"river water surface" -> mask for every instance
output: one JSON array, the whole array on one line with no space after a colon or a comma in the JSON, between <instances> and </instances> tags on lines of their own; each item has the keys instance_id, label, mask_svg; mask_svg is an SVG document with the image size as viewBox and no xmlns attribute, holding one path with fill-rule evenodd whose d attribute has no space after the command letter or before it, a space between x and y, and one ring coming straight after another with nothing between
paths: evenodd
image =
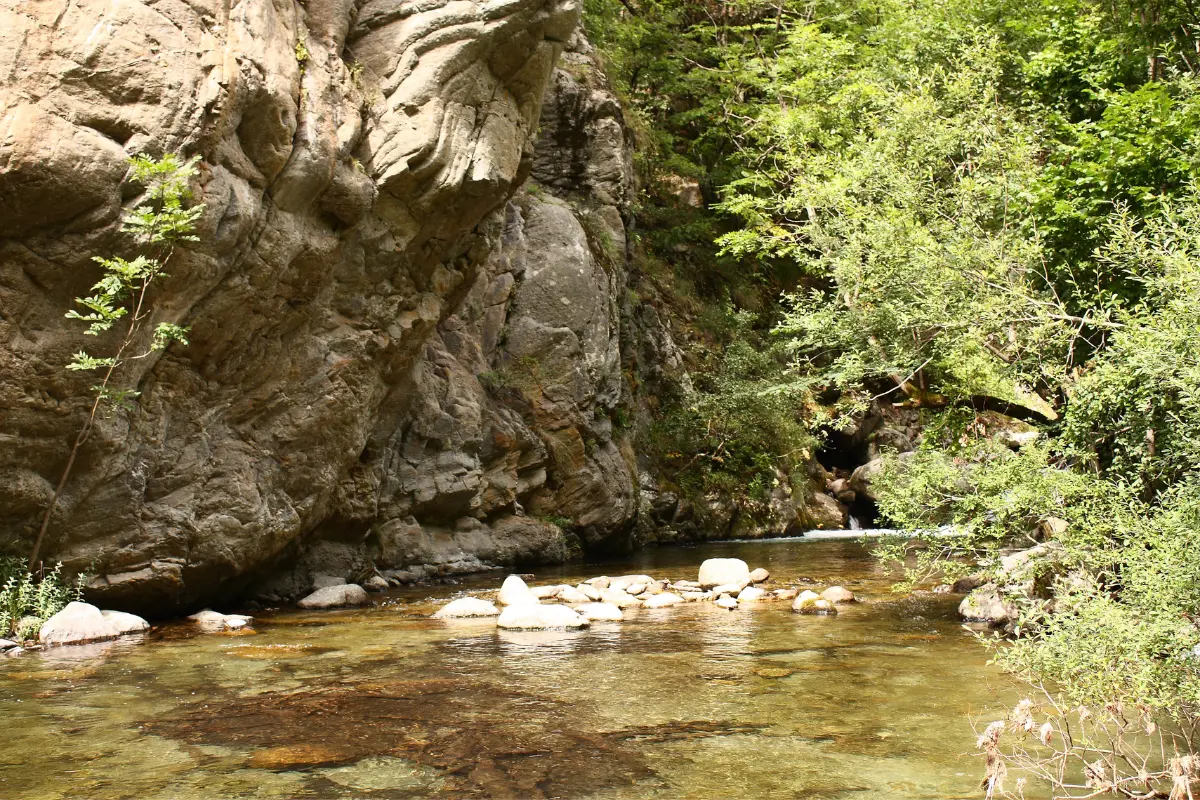
<instances>
[{"instance_id":1,"label":"river water surface","mask_svg":"<svg viewBox=\"0 0 1200 800\"><path fill-rule=\"evenodd\" d=\"M290 611L258 613L254 635L194 635L182 624L158 627L148 643L66 647L0 661L0 797L10 800L153 798L613 798L806 798L812 800L980 797L981 758L973 752L972 718L1012 705L1018 688L986 663L987 655L955 619L953 596L894 596L884 575L857 541L775 541L650 549L624 561L538 570L534 585L635 572L693 581L704 558L735 556L772 571L772 587L845 585L865 600L830 618L794 615L785 601L724 611L708 603L630 612L623 623L598 623L580 632L504 632L489 622L438 622L427 616L463 588L497 587L503 575L479 577L466 586L422 587L390 593L373 609L317 613Z\"/></svg>"}]
</instances>

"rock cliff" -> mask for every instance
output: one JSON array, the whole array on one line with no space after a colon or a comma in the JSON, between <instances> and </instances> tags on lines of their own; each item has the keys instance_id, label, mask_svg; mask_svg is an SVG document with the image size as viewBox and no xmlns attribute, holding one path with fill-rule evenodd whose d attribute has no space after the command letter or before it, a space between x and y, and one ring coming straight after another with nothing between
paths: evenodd
<instances>
[{"instance_id":1,"label":"rock cliff","mask_svg":"<svg viewBox=\"0 0 1200 800\"><path fill-rule=\"evenodd\" d=\"M202 156L200 243L178 254L154 304L155 319L191 326L191 343L133 364L125 382L141 391L133 409L106 417L90 438L53 520L49 556L95 576L91 589L108 603L159 611L262 585L292 586L318 567L425 566L454 572L484 563L558 559L579 547L626 547L637 505L632 450L623 429L622 296L630 173L627 133L580 39L559 70L555 62L579 23L576 0L372 0L309 5L273 0L170 2L31 0L0 8L0 528L14 553L26 549L87 407L90 380L62 369L83 338L63 313L98 277L90 256L129 249L119 225L121 208L137 200L123 183L127 155L175 151Z\"/></svg>"}]
</instances>

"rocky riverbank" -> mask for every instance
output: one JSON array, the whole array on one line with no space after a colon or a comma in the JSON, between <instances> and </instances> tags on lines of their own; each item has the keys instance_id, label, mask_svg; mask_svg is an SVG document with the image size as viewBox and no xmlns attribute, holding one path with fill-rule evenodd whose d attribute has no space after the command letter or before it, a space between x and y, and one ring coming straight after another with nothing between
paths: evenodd
<instances>
[{"instance_id":1,"label":"rocky riverbank","mask_svg":"<svg viewBox=\"0 0 1200 800\"><path fill-rule=\"evenodd\" d=\"M436 619L494 618L497 627L507 629L564 629L585 627L594 622L621 622L630 610L666 608L687 603L710 603L719 608L731 611L766 603L791 601L792 611L809 614L837 614L837 604L856 602L853 593L840 586L830 586L820 593L789 587L771 589L764 587L772 579L766 568L751 569L742 559L708 559L701 564L695 581L639 574L594 577L574 585L556 584L529 587L519 575L509 575L498 590L485 596L471 595L452 600L432 616Z\"/></svg>"}]
</instances>

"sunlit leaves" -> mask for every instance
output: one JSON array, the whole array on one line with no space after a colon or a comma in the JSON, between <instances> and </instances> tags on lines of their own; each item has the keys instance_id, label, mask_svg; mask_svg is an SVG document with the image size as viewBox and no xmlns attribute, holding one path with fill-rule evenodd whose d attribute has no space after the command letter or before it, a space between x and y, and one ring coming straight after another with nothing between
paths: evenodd
<instances>
[{"instance_id":1,"label":"sunlit leaves","mask_svg":"<svg viewBox=\"0 0 1200 800\"><path fill-rule=\"evenodd\" d=\"M172 341L187 344L187 328L168 322L157 323L143 354L129 352L137 343L141 325L149 313L149 292L155 280L165 276L164 266L177 243L197 240L193 233L204 208L202 204L189 207L191 179L197 174L198 156L184 161L172 153L157 159L143 154L131 158L129 180L144 188L143 202L124 213L121 230L133 235L144 251L129 259L121 256L92 258L102 268L102 276L92 287L93 294L75 299L78 308L67 312L66 317L88 323L85 335L99 336L112 330L118 322L125 322L124 333L112 356L94 356L84 351L76 353L66 367L73 371L105 370L104 380L93 388L99 401L115 407L126 405L139 395L135 390L115 388L110 382L115 370L129 358L141 358L153 351L165 349Z\"/></svg>"}]
</instances>

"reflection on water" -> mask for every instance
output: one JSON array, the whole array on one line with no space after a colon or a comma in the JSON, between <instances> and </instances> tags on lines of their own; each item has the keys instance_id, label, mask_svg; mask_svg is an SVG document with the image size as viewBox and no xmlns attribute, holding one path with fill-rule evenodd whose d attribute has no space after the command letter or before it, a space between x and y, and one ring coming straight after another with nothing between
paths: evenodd
<instances>
[{"instance_id":1,"label":"reflection on water","mask_svg":"<svg viewBox=\"0 0 1200 800\"><path fill-rule=\"evenodd\" d=\"M781 602L727 612L705 603L630 612L626 621L567 632L498 631L490 621L439 622L426 618L456 587L405 589L379 608L327 613L291 612L260 615L255 636L189 636L178 626L155 632L149 644L118 643L92 648L63 648L0 662L0 798L406 798L410 797L715 798L963 798L980 796L969 715L1012 704L1016 688L986 664L986 655L957 624L952 597L890 595L887 579L855 541L721 543L646 551L623 563L545 569L538 582L571 582L597 574L649 573L657 577L692 578L704 557L736 556L771 570L775 584L819 587L840 582L867 600L831 618L795 615ZM480 588L499 584L495 575L473 581Z\"/></svg>"}]
</instances>

